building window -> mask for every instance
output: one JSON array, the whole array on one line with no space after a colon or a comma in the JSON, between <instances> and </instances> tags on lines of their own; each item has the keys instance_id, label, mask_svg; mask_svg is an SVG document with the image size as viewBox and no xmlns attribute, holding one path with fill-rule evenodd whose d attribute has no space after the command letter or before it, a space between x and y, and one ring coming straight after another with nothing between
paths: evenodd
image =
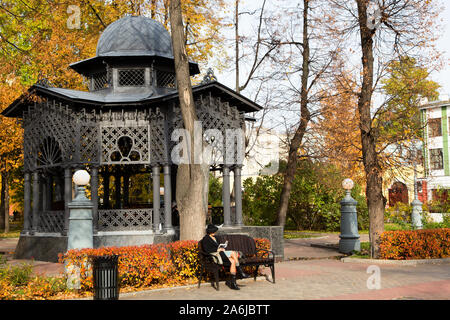
<instances>
[{"instance_id":1,"label":"building window","mask_svg":"<svg viewBox=\"0 0 450 320\"><path fill-rule=\"evenodd\" d=\"M95 91L103 89L108 87L109 83L108 74L107 70L106 72L98 73L92 76L92 90Z\"/></svg>"},{"instance_id":2,"label":"building window","mask_svg":"<svg viewBox=\"0 0 450 320\"><path fill-rule=\"evenodd\" d=\"M159 70L156 70L157 86L159 87L172 88L176 88L176 77L175 73L171 72L167 72Z\"/></svg>"},{"instance_id":3,"label":"building window","mask_svg":"<svg viewBox=\"0 0 450 320\"><path fill-rule=\"evenodd\" d=\"M441 123L441 118L436 118L434 119L430 119L428 120L429 134L430 137L435 137L442 136Z\"/></svg>"},{"instance_id":4,"label":"building window","mask_svg":"<svg viewBox=\"0 0 450 320\"><path fill-rule=\"evenodd\" d=\"M118 70L118 78L119 76L118 82L119 86L145 86L145 69L125 69L121 70Z\"/></svg>"},{"instance_id":5,"label":"building window","mask_svg":"<svg viewBox=\"0 0 450 320\"><path fill-rule=\"evenodd\" d=\"M430 149L430 161L431 169L434 170L438 170L443 169L443 156L442 149Z\"/></svg>"}]
</instances>

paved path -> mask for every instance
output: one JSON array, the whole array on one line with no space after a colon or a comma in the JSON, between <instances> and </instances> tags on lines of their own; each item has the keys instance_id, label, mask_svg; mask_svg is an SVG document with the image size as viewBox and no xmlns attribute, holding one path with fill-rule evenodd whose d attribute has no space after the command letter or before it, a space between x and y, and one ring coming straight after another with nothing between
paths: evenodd
<instances>
[{"instance_id":1,"label":"paved path","mask_svg":"<svg viewBox=\"0 0 450 320\"><path fill-rule=\"evenodd\" d=\"M266 280L259 280L255 282L254 279L238 280L238 284L244 285L239 291L231 290L221 282L219 291L217 291L208 284L202 285L199 289L196 286L185 288L154 290L134 293L121 294L119 299L128 300L277 300L330 299L372 300L381 299L450 299L450 264L410 266L392 266L380 265L381 289L368 289L367 282L372 273L367 273L368 265L357 263L346 263L336 260L321 260L286 261L276 264L276 283L274 284Z\"/></svg>"},{"instance_id":2,"label":"paved path","mask_svg":"<svg viewBox=\"0 0 450 320\"><path fill-rule=\"evenodd\" d=\"M339 234L315 234L315 237L311 238L287 239L284 240L284 259L287 260L321 259L328 258L335 258L344 257L345 255L340 253L334 249L327 249L326 246L337 246L339 242ZM366 233L359 236L361 242L369 241ZM314 247L314 245L320 245L325 247Z\"/></svg>"},{"instance_id":3,"label":"paved path","mask_svg":"<svg viewBox=\"0 0 450 320\"><path fill-rule=\"evenodd\" d=\"M310 246L314 245L336 245L339 240L338 234L323 234L319 237L307 239L295 239L285 240L285 261L276 263L276 284L272 283L262 277L256 283L253 279L237 280L242 286L240 291L231 290L222 282L220 283L221 291L216 291L207 283L203 284L200 289L196 286L167 289L152 290L134 293L121 294L119 299L160 300L258 300L343 299L366 299L370 300L381 299L450 299L450 264L429 264L413 266L379 264L381 289L369 289L366 282L373 274L367 272L370 264L358 263L345 263L338 260L342 255L336 250ZM56 275L62 272L63 268L62 264L33 261L35 273L44 273L48 275ZM10 264L17 264L31 261L27 260L13 260L11 253L17 243L17 239L0 239L0 253L6 253ZM361 241L368 241L367 235L361 235ZM264 271L270 280L270 272L267 267Z\"/></svg>"},{"instance_id":4,"label":"paved path","mask_svg":"<svg viewBox=\"0 0 450 320\"><path fill-rule=\"evenodd\" d=\"M29 260L17 259L13 259L13 254L18 242L18 238L7 238L5 239L0 239L0 254L4 255L7 259L7 263L10 265L32 264L34 274L39 274L49 276L60 276L64 271L64 265L57 263L53 263L42 261Z\"/></svg>"}]
</instances>

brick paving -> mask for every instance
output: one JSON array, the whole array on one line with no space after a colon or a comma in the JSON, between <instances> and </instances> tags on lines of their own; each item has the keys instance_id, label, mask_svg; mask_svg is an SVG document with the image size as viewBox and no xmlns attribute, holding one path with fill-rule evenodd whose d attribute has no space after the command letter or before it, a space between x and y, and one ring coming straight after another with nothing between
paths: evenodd
<instances>
[{"instance_id":1,"label":"brick paving","mask_svg":"<svg viewBox=\"0 0 450 320\"><path fill-rule=\"evenodd\" d=\"M367 288L367 280L372 274L367 272L369 265L364 263L342 262L338 260L342 255L332 249L314 247L310 245L324 245L337 244L339 240L338 234L325 234L317 238L285 240L285 261L276 263L276 283L274 284L261 276L256 282L252 279L237 280L242 286L240 291L230 290L224 282L220 282L220 291L216 291L207 282L198 289L196 285L187 287L151 290L132 293L121 294L119 299L128 300L277 300L294 300L339 299L343 300L416 299L450 299L450 263L413 265L389 265L379 264L381 279L381 286L379 290ZM11 253L14 249L18 239L0 239L0 253L7 253L8 264L33 263L35 273L43 273L47 275L57 275L63 272L63 264L38 261L20 260L14 260ZM270 269L264 268L265 275L270 280ZM367 235L361 235L361 241L368 241Z\"/></svg>"},{"instance_id":2,"label":"brick paving","mask_svg":"<svg viewBox=\"0 0 450 320\"><path fill-rule=\"evenodd\" d=\"M237 280L243 285L239 291L231 290L221 282L219 292L208 285L202 285L199 289L195 286L185 288L154 290L134 293L122 294L119 299L128 300L276 300L349 299L354 300L366 299L370 300L385 299L450 299L450 264L410 266L388 265L379 265L381 273L381 286L379 290L367 288L367 280L371 275L367 270L368 265L357 263L346 263L336 260L327 259L322 260L285 261L276 264L276 284L263 280L253 281L253 279Z\"/></svg>"}]
</instances>

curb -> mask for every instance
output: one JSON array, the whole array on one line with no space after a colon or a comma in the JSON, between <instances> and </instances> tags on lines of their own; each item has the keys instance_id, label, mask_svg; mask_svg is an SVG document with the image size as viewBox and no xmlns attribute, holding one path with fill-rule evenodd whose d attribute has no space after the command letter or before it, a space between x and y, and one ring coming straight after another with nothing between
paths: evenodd
<instances>
[{"instance_id":1,"label":"curb","mask_svg":"<svg viewBox=\"0 0 450 320\"><path fill-rule=\"evenodd\" d=\"M347 262L362 263L379 264L402 265L408 265L413 266L421 264L445 264L450 263L450 258L430 259L424 259L402 260L391 260L371 259L353 258L349 257L346 257L339 260L345 263Z\"/></svg>"},{"instance_id":2,"label":"curb","mask_svg":"<svg viewBox=\"0 0 450 320\"><path fill-rule=\"evenodd\" d=\"M120 297L124 297L142 294L149 293L164 291L173 290L184 289L197 288L199 284L193 284L189 285L179 286L160 288L152 289L136 291L123 293L119 293L119 299L120 301ZM264 280L269 281L268 276L257 276L256 281L262 281ZM254 281L253 277L245 279L238 279L239 283ZM88 298L66 299L67 300L93 300L93 297L86 297ZM211 283L207 282L203 282L199 285L202 287L207 286L211 286ZM225 286L225 281L219 281L219 288Z\"/></svg>"},{"instance_id":3,"label":"curb","mask_svg":"<svg viewBox=\"0 0 450 320\"><path fill-rule=\"evenodd\" d=\"M317 257L293 257L287 258L281 262L297 261L306 260L339 260L344 256L340 255L335 255L335 256Z\"/></svg>"},{"instance_id":4,"label":"curb","mask_svg":"<svg viewBox=\"0 0 450 320\"><path fill-rule=\"evenodd\" d=\"M326 249L333 250L338 250L339 248L339 244L335 244L329 243L319 244L311 243L310 246L313 247Z\"/></svg>"}]
</instances>

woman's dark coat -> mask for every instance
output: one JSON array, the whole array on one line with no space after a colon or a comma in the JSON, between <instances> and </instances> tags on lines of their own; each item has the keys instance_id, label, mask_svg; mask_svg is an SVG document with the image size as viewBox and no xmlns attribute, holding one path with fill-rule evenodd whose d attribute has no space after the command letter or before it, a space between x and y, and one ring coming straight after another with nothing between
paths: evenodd
<instances>
[{"instance_id":1,"label":"woman's dark coat","mask_svg":"<svg viewBox=\"0 0 450 320\"><path fill-rule=\"evenodd\" d=\"M219 243L213 240L209 235L205 235L201 241L202 248L204 252L208 253L212 253L217 252L218 247ZM230 260L228 258L222 250L219 254L220 254L224 266L230 266L231 264Z\"/></svg>"}]
</instances>

